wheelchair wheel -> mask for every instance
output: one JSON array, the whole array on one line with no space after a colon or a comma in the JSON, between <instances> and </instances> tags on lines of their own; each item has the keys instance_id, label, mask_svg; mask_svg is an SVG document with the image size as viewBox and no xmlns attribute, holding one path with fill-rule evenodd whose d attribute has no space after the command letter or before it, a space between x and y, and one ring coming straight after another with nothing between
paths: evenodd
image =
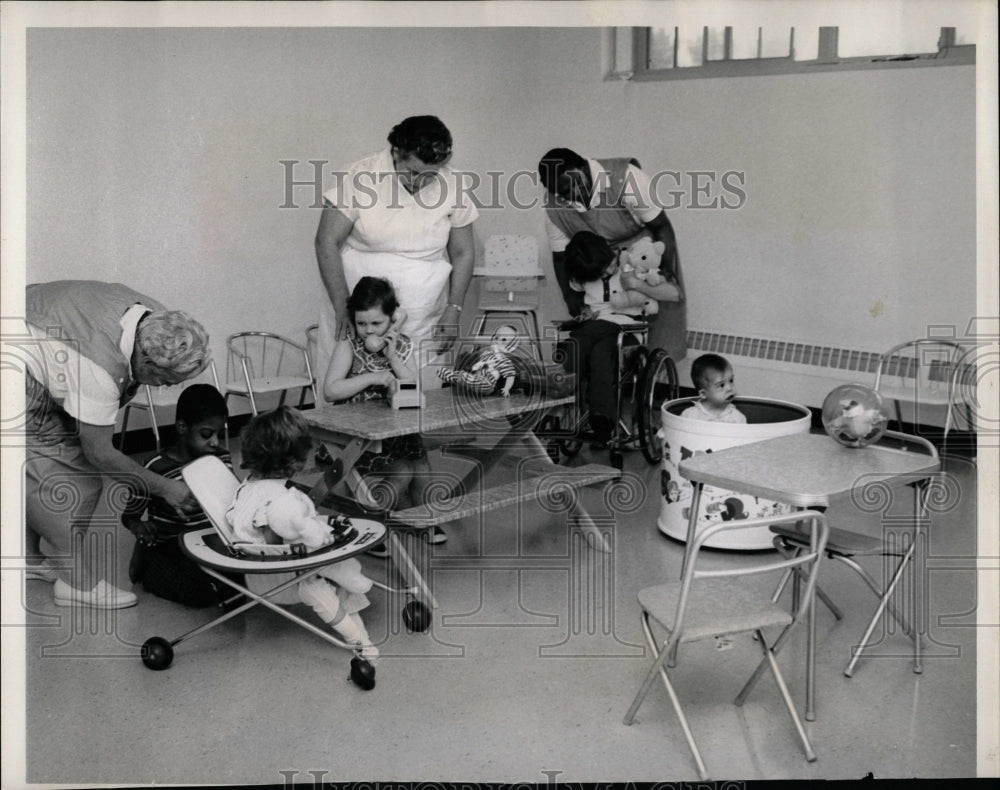
<instances>
[{"instance_id":1,"label":"wheelchair wheel","mask_svg":"<svg viewBox=\"0 0 1000 790\"><path fill-rule=\"evenodd\" d=\"M629 426L629 434L626 440L631 444L637 440L641 441L642 424L640 415L643 408L643 387L645 375L650 361L650 351L644 346L634 346L631 350L627 373L621 380L619 419Z\"/></svg>"},{"instance_id":2,"label":"wheelchair wheel","mask_svg":"<svg viewBox=\"0 0 1000 790\"><path fill-rule=\"evenodd\" d=\"M654 350L650 356L641 388L641 401L639 408L640 443L643 454L650 464L658 463L662 458L662 444L657 434L661 425L661 413L660 408L664 402L677 398L679 394L679 385L676 366L665 350L659 348Z\"/></svg>"}]
</instances>

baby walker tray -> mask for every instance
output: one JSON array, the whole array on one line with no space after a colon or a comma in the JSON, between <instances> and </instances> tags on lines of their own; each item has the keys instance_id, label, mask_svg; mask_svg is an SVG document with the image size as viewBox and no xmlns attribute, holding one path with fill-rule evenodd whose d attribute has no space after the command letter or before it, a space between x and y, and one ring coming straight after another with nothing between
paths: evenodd
<instances>
[{"instance_id":1,"label":"baby walker tray","mask_svg":"<svg viewBox=\"0 0 1000 790\"><path fill-rule=\"evenodd\" d=\"M226 570L265 572L260 563L267 563L266 572L297 569L310 566L313 559L317 566L340 560L369 549L385 540L386 527L377 521L351 518L342 515L328 516L328 522L335 537L334 542L310 551L302 544L239 542L226 518L226 512L233 500L240 482L221 460L213 456L203 456L182 469L182 477L203 508L213 526L182 535L182 549L197 562Z\"/></svg>"}]
</instances>

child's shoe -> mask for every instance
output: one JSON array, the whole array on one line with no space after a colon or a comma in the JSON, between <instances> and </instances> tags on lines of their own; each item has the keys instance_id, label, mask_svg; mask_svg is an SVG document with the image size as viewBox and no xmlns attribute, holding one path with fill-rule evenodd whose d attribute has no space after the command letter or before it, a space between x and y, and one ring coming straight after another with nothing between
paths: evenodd
<instances>
[{"instance_id":1,"label":"child's shoe","mask_svg":"<svg viewBox=\"0 0 1000 790\"><path fill-rule=\"evenodd\" d=\"M372 662L380 656L377 648L372 642L360 617L356 612L351 614L345 614L343 618L332 626L345 641L353 646L358 655Z\"/></svg>"},{"instance_id":2,"label":"child's shoe","mask_svg":"<svg viewBox=\"0 0 1000 790\"><path fill-rule=\"evenodd\" d=\"M603 415L594 414L590 416L590 425L593 436L592 449L606 449L608 448L614 424L612 419Z\"/></svg>"}]
</instances>

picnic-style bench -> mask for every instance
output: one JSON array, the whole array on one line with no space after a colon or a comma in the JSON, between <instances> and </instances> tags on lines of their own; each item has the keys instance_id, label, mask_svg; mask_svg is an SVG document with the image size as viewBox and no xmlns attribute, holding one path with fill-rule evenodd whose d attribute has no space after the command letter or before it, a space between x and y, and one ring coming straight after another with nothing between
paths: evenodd
<instances>
[{"instance_id":1,"label":"picnic-style bench","mask_svg":"<svg viewBox=\"0 0 1000 790\"><path fill-rule=\"evenodd\" d=\"M425 581L426 551L416 558L411 555L422 530L487 512L548 498L553 491L600 486L620 477L619 469L596 464L566 468L555 464L531 430L550 409L574 403L574 396L550 398L540 395L470 397L445 389L426 392L424 409L396 410L377 402L334 405L304 412L316 441L324 446L333 463L326 474L314 488L313 498L318 502L330 494L371 508L376 500L354 467L363 452L379 450L382 439L418 433L445 447L448 454L477 459L475 467L445 496L434 502L387 513L385 521L390 530L387 543L391 560L407 585L420 588L422 600L433 608L436 604ZM608 550L602 536L578 497L566 501L567 512L587 534L589 545L598 550ZM481 486L487 473L501 461L512 458L517 466L516 480L489 487Z\"/></svg>"}]
</instances>

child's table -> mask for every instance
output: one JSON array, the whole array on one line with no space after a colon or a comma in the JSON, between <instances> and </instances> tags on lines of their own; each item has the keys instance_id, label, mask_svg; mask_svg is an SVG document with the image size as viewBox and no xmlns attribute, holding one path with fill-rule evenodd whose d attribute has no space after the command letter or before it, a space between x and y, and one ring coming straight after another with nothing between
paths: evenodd
<instances>
[{"instance_id":1,"label":"child's table","mask_svg":"<svg viewBox=\"0 0 1000 790\"><path fill-rule=\"evenodd\" d=\"M327 448L337 472L316 484L311 495L317 503L332 493L347 498L365 508L377 508L377 501L354 466L365 451L379 452L383 439L419 433L429 445L446 445L448 454L476 459L475 468L432 503L387 513L387 526L400 528L411 537L428 528L476 514L547 497L553 491L602 485L620 477L620 470L596 464L569 468L557 466L532 431L549 411L575 403L575 396L553 397L517 394L508 397L471 395L454 388L426 391L423 409L392 409L383 401L330 405L303 413L317 442ZM387 542L390 558L407 585L419 589L418 598L433 609L437 605L424 579L428 560L425 541L410 539L405 547L399 529L390 529ZM567 506L578 527L587 532L589 545L607 551L602 534L581 503L575 499ZM514 457L520 474L515 482L482 489L486 474L503 460ZM420 552L415 562L410 552Z\"/></svg>"},{"instance_id":2,"label":"child's table","mask_svg":"<svg viewBox=\"0 0 1000 790\"><path fill-rule=\"evenodd\" d=\"M924 448L928 454L875 445L862 448L847 448L825 434L795 434L691 456L678 465L681 475L692 482L693 488L682 576L696 532L701 489L706 484L777 501L801 508L826 508L832 503L855 497L857 501L864 501L866 487L875 485L880 488L922 484L940 471L940 462L934 446L922 439L889 431L886 435ZM815 719L815 595L808 616L807 685L806 719ZM922 525L919 510L919 497L915 497L914 530L919 531ZM919 542L915 534L906 553L911 556ZM921 574L918 566L915 580L920 586Z\"/></svg>"}]
</instances>

